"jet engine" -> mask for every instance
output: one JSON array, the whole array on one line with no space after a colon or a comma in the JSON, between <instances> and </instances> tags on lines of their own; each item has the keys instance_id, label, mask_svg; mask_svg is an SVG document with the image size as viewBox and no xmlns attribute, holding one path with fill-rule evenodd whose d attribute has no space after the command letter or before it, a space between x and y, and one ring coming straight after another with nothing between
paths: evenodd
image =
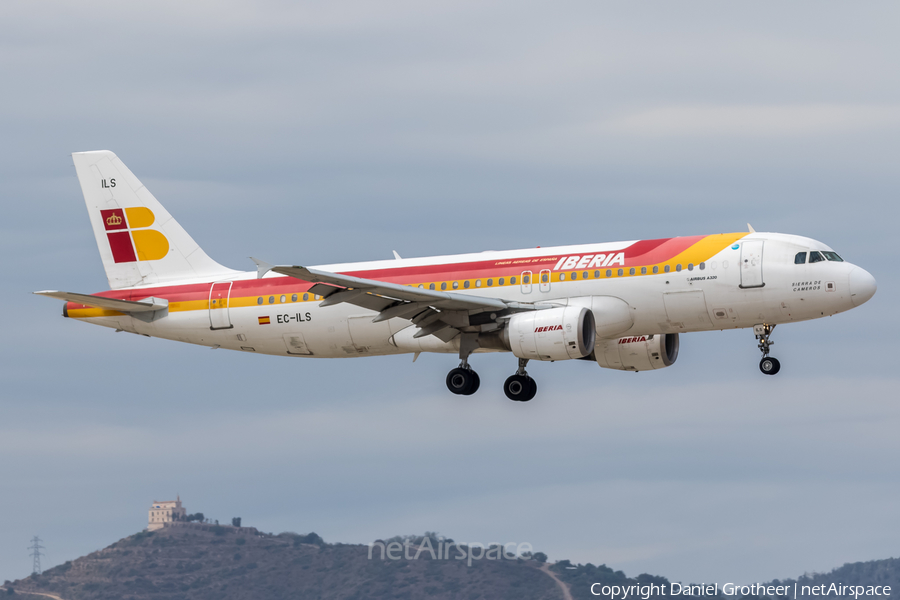
<instances>
[{"instance_id":1,"label":"jet engine","mask_svg":"<svg viewBox=\"0 0 900 600\"><path fill-rule=\"evenodd\" d=\"M670 366L676 361L679 349L679 340L678 333L664 334L625 337L611 340L598 340L594 350L596 361L601 367L620 370L639 371L658 369Z\"/></svg>"},{"instance_id":2,"label":"jet engine","mask_svg":"<svg viewBox=\"0 0 900 600\"><path fill-rule=\"evenodd\" d=\"M518 358L548 361L578 359L589 355L593 349L596 335L594 318L591 310L578 306L568 306L559 308L531 311L514 314L509 320L508 325L502 332L503 341Z\"/></svg>"}]
</instances>

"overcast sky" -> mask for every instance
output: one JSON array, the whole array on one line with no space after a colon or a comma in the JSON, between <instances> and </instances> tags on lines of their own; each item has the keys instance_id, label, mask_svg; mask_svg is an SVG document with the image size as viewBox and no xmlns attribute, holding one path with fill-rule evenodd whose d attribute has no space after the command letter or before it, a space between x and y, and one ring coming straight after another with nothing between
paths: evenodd
<instances>
[{"instance_id":1,"label":"overcast sky","mask_svg":"<svg viewBox=\"0 0 900 600\"><path fill-rule=\"evenodd\" d=\"M900 186L899 6L894 2L553 2L60 2L7 0L0 5L0 159L2 327L0 425L0 581L29 575L28 541L36 534L46 541L45 567L86 554L144 528L150 502L180 495L187 508L226 522L234 515L265 531L318 532L328 541L367 543L379 537L433 530L467 542L528 542L555 560L566 558L687 581L757 581L896 555L900 487L895 244ZM62 319L60 302L29 295L35 290L103 291L106 283L69 152L113 149L211 256L232 268L251 269L250 255L275 263L314 264L486 250L741 231L747 226L819 239L875 275L880 290L869 304L833 318L779 327L773 338L783 371L774 379L761 376L752 331L683 335L677 365L659 372L634 374L604 370L587 362L529 365L541 389L528 405L509 402L500 387L516 365L511 355L474 357L483 386L472 398L450 395L443 379L457 359L446 355L317 361L238 354L129 335Z\"/></svg>"}]
</instances>

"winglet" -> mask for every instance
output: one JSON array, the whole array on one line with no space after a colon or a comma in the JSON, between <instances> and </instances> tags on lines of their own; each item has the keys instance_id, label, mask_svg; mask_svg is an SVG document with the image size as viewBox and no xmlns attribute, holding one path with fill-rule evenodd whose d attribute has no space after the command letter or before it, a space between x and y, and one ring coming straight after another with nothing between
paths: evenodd
<instances>
[{"instance_id":1,"label":"winglet","mask_svg":"<svg viewBox=\"0 0 900 600\"><path fill-rule=\"evenodd\" d=\"M263 278L275 265L266 262L253 257L249 257L257 266L257 279Z\"/></svg>"},{"instance_id":2,"label":"winglet","mask_svg":"<svg viewBox=\"0 0 900 600\"><path fill-rule=\"evenodd\" d=\"M748 223L747 224L747 225L749 233L756 233L755 229Z\"/></svg>"}]
</instances>

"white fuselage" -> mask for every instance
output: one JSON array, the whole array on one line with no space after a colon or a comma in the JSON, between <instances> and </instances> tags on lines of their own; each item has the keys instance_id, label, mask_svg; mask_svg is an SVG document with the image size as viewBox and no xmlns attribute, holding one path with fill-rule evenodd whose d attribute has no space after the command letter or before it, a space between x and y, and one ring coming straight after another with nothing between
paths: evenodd
<instances>
[{"instance_id":1,"label":"white fuselage","mask_svg":"<svg viewBox=\"0 0 900 600\"><path fill-rule=\"evenodd\" d=\"M874 281L864 270L848 262L829 260L795 265L797 253L832 250L813 239L784 234L751 233L696 264L672 266L669 272L629 274L629 265L589 266L587 259L575 261L575 269L564 270L564 257L611 255L624 244L602 244L320 266L319 270L365 277L367 272L383 273L392 269L411 273L423 265L449 265L490 260L505 264L517 262L527 265L530 256L554 254L560 258L558 268L548 269L549 277L528 271L527 285L520 274L515 285L487 285L489 274L469 278L453 292L527 303L544 302L562 305L583 303L589 297L618 297L630 307L633 325L615 337L754 327L758 324L779 324L828 316L851 309L874 294ZM323 307L312 293L306 301L286 287L270 293L262 289L240 295L230 289L291 279L271 274L257 281L256 272L244 272L215 285L226 291L219 308L197 299L180 303L176 298L178 289L207 290L214 281L190 280L167 286L141 286L119 291L131 298L169 296L170 310L147 317L107 312L99 316L69 308L70 316L125 331L206 346L284 356L336 357L384 355L418 351L458 352L459 342L444 342L432 336L399 344L394 335L415 325L400 317L373 323L376 312L346 302Z\"/></svg>"}]
</instances>

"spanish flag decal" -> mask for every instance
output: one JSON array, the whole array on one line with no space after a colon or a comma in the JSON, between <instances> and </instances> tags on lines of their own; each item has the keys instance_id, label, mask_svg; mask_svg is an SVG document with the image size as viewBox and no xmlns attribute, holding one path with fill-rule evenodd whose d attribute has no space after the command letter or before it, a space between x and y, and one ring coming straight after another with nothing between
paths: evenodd
<instances>
[{"instance_id":1,"label":"spanish flag decal","mask_svg":"<svg viewBox=\"0 0 900 600\"><path fill-rule=\"evenodd\" d=\"M270 324L270 317L268 316L264 316L262 317L258 317L258 321L259 325Z\"/></svg>"}]
</instances>

